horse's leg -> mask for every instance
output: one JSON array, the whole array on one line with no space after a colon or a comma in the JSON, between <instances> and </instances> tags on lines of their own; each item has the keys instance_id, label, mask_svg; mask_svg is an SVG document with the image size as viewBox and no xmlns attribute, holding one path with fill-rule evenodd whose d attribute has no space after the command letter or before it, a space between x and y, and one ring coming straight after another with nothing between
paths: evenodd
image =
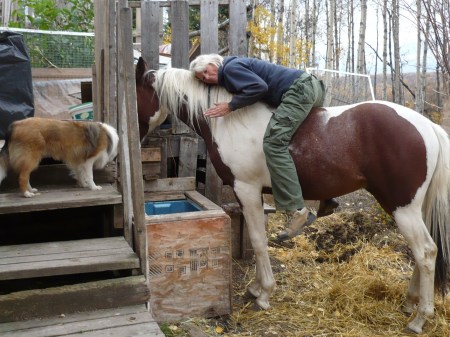
<instances>
[{"instance_id":1,"label":"horse's leg","mask_svg":"<svg viewBox=\"0 0 450 337\"><path fill-rule=\"evenodd\" d=\"M434 285L435 263L437 252L437 248L430 235L425 224L422 219L421 208L415 204L402 208L393 213L400 232L404 236L407 241L415 259L416 265L410 284L407 295L407 300L406 305L411 306L418 299L417 313L413 320L408 324L408 328L417 333L422 333L422 328L425 322L434 315Z\"/></svg>"},{"instance_id":2,"label":"horse's leg","mask_svg":"<svg viewBox=\"0 0 450 337\"><path fill-rule=\"evenodd\" d=\"M405 302L401 310L407 314L411 314L415 311L415 306L419 303L419 299L420 289L419 290L420 282L420 273L419 269L416 264L414 268L409 284Z\"/></svg>"},{"instance_id":3,"label":"horse's leg","mask_svg":"<svg viewBox=\"0 0 450 337\"><path fill-rule=\"evenodd\" d=\"M321 217L326 216L333 214L335 210L339 205L339 204L336 199L332 198L333 199L321 200L320 203L319 208L317 212L317 217Z\"/></svg>"},{"instance_id":4,"label":"horse's leg","mask_svg":"<svg viewBox=\"0 0 450 337\"><path fill-rule=\"evenodd\" d=\"M236 181L235 183L234 190L242 205L242 211L246 221L247 225L248 234L254 251L256 263L256 272L255 281L249 286L248 290L252 295L256 297L256 303L263 309L269 309L269 298L275 287L275 281L273 275L268 252L268 242L265 229L264 212L261 196L261 190L258 186L254 186L249 184Z\"/></svg>"}]
</instances>

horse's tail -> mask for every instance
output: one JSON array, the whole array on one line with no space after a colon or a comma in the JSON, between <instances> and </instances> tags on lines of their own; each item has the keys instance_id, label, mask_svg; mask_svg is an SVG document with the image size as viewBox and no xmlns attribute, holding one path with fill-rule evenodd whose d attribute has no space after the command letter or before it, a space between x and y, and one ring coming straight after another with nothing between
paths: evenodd
<instances>
[{"instance_id":1,"label":"horse's tail","mask_svg":"<svg viewBox=\"0 0 450 337\"><path fill-rule=\"evenodd\" d=\"M423 208L424 219L427 227L438 249L436 261L435 278L436 287L441 289L441 293L445 294L447 290L448 275L450 263L449 223L449 207L448 194L450 186L450 142L446 131L436 124L432 123L433 128L439 143L439 152L437 165L434 171L430 185L427 191Z\"/></svg>"}]
</instances>

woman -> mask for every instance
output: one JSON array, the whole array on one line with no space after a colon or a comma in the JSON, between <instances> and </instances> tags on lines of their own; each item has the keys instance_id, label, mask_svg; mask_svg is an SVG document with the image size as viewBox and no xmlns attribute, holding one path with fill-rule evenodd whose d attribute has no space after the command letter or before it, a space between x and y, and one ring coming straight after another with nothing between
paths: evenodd
<instances>
[{"instance_id":1,"label":"woman","mask_svg":"<svg viewBox=\"0 0 450 337\"><path fill-rule=\"evenodd\" d=\"M272 106L277 107L269 122L264 136L263 147L268 168L271 176L272 190L277 210L284 211L287 216L286 228L278 234L278 239L283 241L300 234L304 226L313 222L316 217L305 206L301 188L295 166L288 149L289 142L297 129L306 118L312 107L322 106L325 94L324 84L311 75L302 70L288 68L258 59L232 56L224 58L217 54L199 55L191 62L190 69L197 78L207 84L220 85L234 95L230 102L219 102L205 112L204 116L213 118L225 116L235 110L252 104L258 101L262 101Z\"/></svg>"}]
</instances>

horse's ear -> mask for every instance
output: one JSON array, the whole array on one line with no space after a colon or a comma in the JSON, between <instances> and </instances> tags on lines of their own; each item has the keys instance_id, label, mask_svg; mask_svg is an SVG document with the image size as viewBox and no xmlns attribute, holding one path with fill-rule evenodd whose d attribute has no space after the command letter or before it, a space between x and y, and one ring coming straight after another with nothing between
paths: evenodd
<instances>
[{"instance_id":1,"label":"horse's ear","mask_svg":"<svg viewBox=\"0 0 450 337\"><path fill-rule=\"evenodd\" d=\"M141 83L143 76L147 68L147 65L145 61L142 57L139 57L136 67L135 71L136 83Z\"/></svg>"}]
</instances>

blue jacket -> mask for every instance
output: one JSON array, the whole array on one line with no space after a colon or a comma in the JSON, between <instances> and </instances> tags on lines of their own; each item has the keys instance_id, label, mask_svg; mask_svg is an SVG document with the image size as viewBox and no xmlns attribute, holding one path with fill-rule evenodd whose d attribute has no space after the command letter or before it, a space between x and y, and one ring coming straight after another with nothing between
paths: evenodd
<instances>
[{"instance_id":1,"label":"blue jacket","mask_svg":"<svg viewBox=\"0 0 450 337\"><path fill-rule=\"evenodd\" d=\"M229 105L232 111L252 104L258 101L262 101L272 106L277 107L281 102L283 95L293 83L304 71L285 67L265 61L251 58L231 56L224 58L223 65L218 68L218 84L225 88L234 95Z\"/></svg>"}]
</instances>

